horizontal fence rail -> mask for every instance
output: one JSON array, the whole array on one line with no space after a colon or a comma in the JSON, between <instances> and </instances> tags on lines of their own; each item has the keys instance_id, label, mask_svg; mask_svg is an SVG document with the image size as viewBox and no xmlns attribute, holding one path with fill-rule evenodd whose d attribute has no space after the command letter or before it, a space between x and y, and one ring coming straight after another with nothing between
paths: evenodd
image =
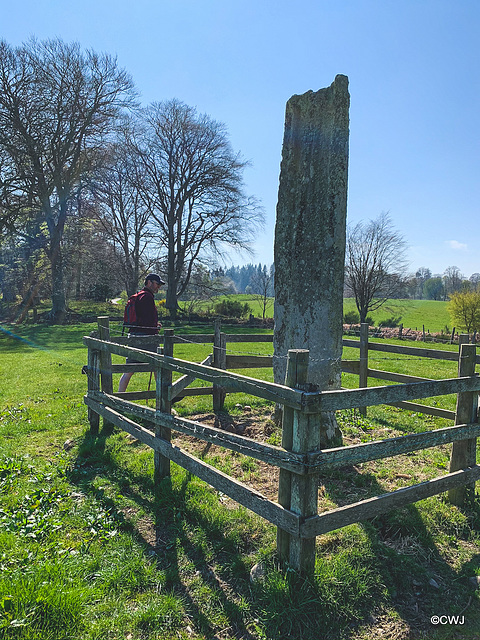
<instances>
[{"instance_id":1,"label":"horizontal fence rail","mask_svg":"<svg viewBox=\"0 0 480 640\"><path fill-rule=\"evenodd\" d=\"M84 337L84 344L90 348L127 357L140 358L156 367L160 367L171 371L193 376L219 385L235 392L242 392L298 409L311 404L313 395L317 397L318 393L308 393L280 385L233 373L223 370L162 355L144 351L131 347L122 346L112 342L105 342L93 337Z\"/></svg>"},{"instance_id":2,"label":"horizontal fence rail","mask_svg":"<svg viewBox=\"0 0 480 640\"><path fill-rule=\"evenodd\" d=\"M418 399L468 391L473 392L480 390L480 377L476 377L455 378L397 385L392 385L384 387L373 387L354 389L345 389L321 392L317 392L317 399L312 398L308 400L311 407L317 405L320 411L331 411L349 409L357 407L396 403L405 400Z\"/></svg>"},{"instance_id":3,"label":"horizontal fence rail","mask_svg":"<svg viewBox=\"0 0 480 640\"><path fill-rule=\"evenodd\" d=\"M429 358L455 361L458 360L458 352L414 347L409 347L401 345L397 345L369 342L368 343L368 350L377 351L422 357ZM356 348L360 347L360 340L344 339L342 341L344 346Z\"/></svg>"},{"instance_id":4,"label":"horizontal fence rail","mask_svg":"<svg viewBox=\"0 0 480 640\"><path fill-rule=\"evenodd\" d=\"M111 423L126 431L142 442L169 459L210 484L239 503L293 535L299 536L300 516L285 509L278 504L269 500L263 495L186 452L160 438L155 437L155 433L138 424L103 404L95 401L87 396L84 400L88 406L106 418Z\"/></svg>"},{"instance_id":5,"label":"horizontal fence rail","mask_svg":"<svg viewBox=\"0 0 480 640\"><path fill-rule=\"evenodd\" d=\"M308 453L308 464L318 472L328 469L354 465L370 461L396 456L445 444L477 437L480 433L480 424L460 425L392 438L314 452Z\"/></svg>"},{"instance_id":6,"label":"horizontal fence rail","mask_svg":"<svg viewBox=\"0 0 480 640\"><path fill-rule=\"evenodd\" d=\"M447 491L453 488L477 481L480 477L480 465L468 469L459 471L385 494L367 499L360 502L345 506L311 517L300 526L300 535L305 537L312 536L317 536L351 524L375 517L392 510Z\"/></svg>"},{"instance_id":7,"label":"horizontal fence rail","mask_svg":"<svg viewBox=\"0 0 480 640\"><path fill-rule=\"evenodd\" d=\"M214 343L215 338L215 334L184 334L173 337L173 344L181 344L189 342L193 343L204 344ZM260 342L273 343L273 334L228 334L228 341L236 343L239 342ZM144 342L150 344L158 342L159 345L164 343L164 336L160 335L156 336L121 336L115 337L115 342L124 345Z\"/></svg>"},{"instance_id":8,"label":"horizontal fence rail","mask_svg":"<svg viewBox=\"0 0 480 640\"><path fill-rule=\"evenodd\" d=\"M279 467L301 474L311 473L308 456L286 451L277 446L259 443L247 437L226 432L215 427L208 426L202 423L159 412L152 408L141 406L114 396L110 396L101 392L94 392L87 397L86 403L94 402L96 407L100 404L118 411L122 411L153 424L157 424L204 441L224 447Z\"/></svg>"}]
</instances>

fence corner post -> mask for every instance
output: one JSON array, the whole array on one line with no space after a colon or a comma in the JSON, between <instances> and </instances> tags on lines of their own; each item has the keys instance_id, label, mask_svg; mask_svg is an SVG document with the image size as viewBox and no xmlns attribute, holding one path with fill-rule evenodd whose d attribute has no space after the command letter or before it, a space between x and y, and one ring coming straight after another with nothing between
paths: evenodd
<instances>
[{"instance_id":1,"label":"fence corner post","mask_svg":"<svg viewBox=\"0 0 480 640\"><path fill-rule=\"evenodd\" d=\"M300 475L284 469L280 469L278 501L283 507L303 517L307 517L317 514L318 496L318 478L317 474ZM282 445L284 449L300 453L305 453L311 450L317 450L320 446L320 414L306 414L301 411L297 411L285 405L283 411L282 436ZM293 536L277 527L277 551L280 559L283 563L289 560L291 568L304 574L313 574L315 561L315 538L305 538ZM285 385L293 388L305 385L307 381L309 350L289 350L288 355Z\"/></svg>"},{"instance_id":2,"label":"fence corner post","mask_svg":"<svg viewBox=\"0 0 480 640\"><path fill-rule=\"evenodd\" d=\"M453 442L449 470L450 473L476 465L476 437L471 439ZM478 399L478 392L463 392L457 394L455 425L474 423L477 421ZM462 335L463 341L460 342L460 354L458 366L458 377L473 376L475 372L476 356L476 345L468 344L468 336ZM464 504L466 498L474 497L475 483L450 489L448 493L449 501L453 504L460 506Z\"/></svg>"},{"instance_id":3,"label":"fence corner post","mask_svg":"<svg viewBox=\"0 0 480 640\"><path fill-rule=\"evenodd\" d=\"M91 392L100 391L100 352L88 346L87 377L87 397ZM88 408L88 419L90 426L90 433L94 436L98 435L100 418L99 414L89 407Z\"/></svg>"},{"instance_id":4,"label":"fence corner post","mask_svg":"<svg viewBox=\"0 0 480 640\"><path fill-rule=\"evenodd\" d=\"M213 366L216 368L226 370L226 334L221 332L221 322L218 318L215 322L213 352ZM216 413L223 411L226 393L224 388L215 384L213 386L213 411Z\"/></svg>"},{"instance_id":5,"label":"fence corner post","mask_svg":"<svg viewBox=\"0 0 480 640\"><path fill-rule=\"evenodd\" d=\"M112 362L112 357L110 352L104 351L100 351L101 391L108 394L113 394ZM98 333L100 340L110 342L110 335L109 316L98 316L97 319L98 329ZM103 425L104 429L112 428L112 424L104 418L103 421Z\"/></svg>"},{"instance_id":6,"label":"fence corner post","mask_svg":"<svg viewBox=\"0 0 480 640\"><path fill-rule=\"evenodd\" d=\"M302 520L318 514L318 473L301 475L292 472L291 479L291 501L290 510L301 516ZM293 452L305 454L310 451L316 451L320 450L321 428L321 413L308 414L298 410L293 411ZM309 538L292 536L290 540L290 564L293 569L305 575L313 575L315 564L315 556L316 536ZM299 350L297 358L297 388L307 383L308 376L308 368L309 350Z\"/></svg>"},{"instance_id":7,"label":"fence corner post","mask_svg":"<svg viewBox=\"0 0 480 640\"><path fill-rule=\"evenodd\" d=\"M292 451L293 445L293 409L284 404L283 411L279 412L281 416L282 438L282 447L288 451ZM281 467L279 471L278 503L285 508L290 510L291 504L291 480L292 472ZM277 551L280 561L284 563L289 561L290 555L290 534L277 526ZM297 382L297 351L289 350L288 355L284 386L295 388Z\"/></svg>"},{"instance_id":8,"label":"fence corner post","mask_svg":"<svg viewBox=\"0 0 480 640\"><path fill-rule=\"evenodd\" d=\"M172 385L172 372L160 366L156 366L156 411L169 414L171 413L170 389ZM158 489L158 483L163 479L170 476L170 459L158 451L154 451L154 479L155 489ZM174 329L164 329L164 340L163 355L173 357L174 335ZM171 430L156 423L155 426L155 437L160 438L168 442L171 442ZM162 349L158 347L156 352L161 353Z\"/></svg>"},{"instance_id":9,"label":"fence corner post","mask_svg":"<svg viewBox=\"0 0 480 640\"><path fill-rule=\"evenodd\" d=\"M368 352L369 330L369 323L361 323L360 328L360 345L359 368L359 388L364 388L368 386ZM359 411L360 415L365 416L367 415L367 406L359 407Z\"/></svg>"}]
</instances>

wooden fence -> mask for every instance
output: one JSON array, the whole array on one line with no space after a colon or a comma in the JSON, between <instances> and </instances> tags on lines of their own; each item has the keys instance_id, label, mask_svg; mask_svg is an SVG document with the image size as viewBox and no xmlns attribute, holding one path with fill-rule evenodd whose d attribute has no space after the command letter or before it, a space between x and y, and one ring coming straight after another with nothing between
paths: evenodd
<instances>
[{"instance_id":1,"label":"wooden fence","mask_svg":"<svg viewBox=\"0 0 480 640\"><path fill-rule=\"evenodd\" d=\"M437 360L458 361L459 352L426 348L412 347L395 344L369 342L369 325L365 323L360 326L360 340L343 339L343 346L357 348L361 351L359 360L342 360L342 372L351 373L359 376L359 387L367 387L369 378L393 382L404 383L427 381L427 378L395 373L369 368L368 360L370 351L382 352L400 355L413 356L417 358L428 358ZM393 404L405 409L448 419L455 420L455 412L440 408L416 403L401 401ZM469 334L461 334L459 338L459 350L461 345L469 342ZM360 411L364 416L366 413L366 407L360 407ZM476 362L480 364L480 356L476 356Z\"/></svg>"},{"instance_id":2,"label":"wooden fence","mask_svg":"<svg viewBox=\"0 0 480 640\"><path fill-rule=\"evenodd\" d=\"M83 369L88 375L88 391L85 397L92 433L98 432L99 417L125 430L154 450L155 484L169 475L171 460L277 526L277 545L280 558L296 570L308 573L315 567L315 536L446 491L454 504L461 504L480 476L480 466L476 466L476 439L480 433L480 426L477 422L477 409L480 378L475 375L476 345L462 344L457 379L416 381L382 387L317 391L308 384L308 350L289 351L285 384L281 385L237 374L224 368L229 363L225 345L226 338L211 336L213 344L217 341L219 356L211 355L201 365L173 357L173 343L185 340L175 338L172 331L165 330L163 353L152 353L130 346L128 337L110 341L108 320L99 318L99 337L84 337L84 343L88 348L88 365ZM449 474L366 500L318 514L318 487L322 471L402 454L453 442ZM455 425L433 431L321 451L322 412L373 405L399 403L450 393L458 393ZM243 392L284 406L281 447L265 444L194 421L171 415L172 400L186 394L188 384L199 378L213 384L208 393L220 390L219 399L226 392ZM258 492L183 450L171 442L171 430L213 443L280 468L278 502L271 501ZM131 400L151 397L151 392L113 393L112 374L127 371L153 370L156 374L155 409L137 404ZM111 354L142 360L146 365L112 365ZM183 375L177 381L171 381L174 371ZM193 336L200 342L207 342L206 335L201 336ZM229 362L236 366L246 361L235 359Z\"/></svg>"},{"instance_id":3,"label":"wooden fence","mask_svg":"<svg viewBox=\"0 0 480 640\"><path fill-rule=\"evenodd\" d=\"M222 332L220 321L216 321L214 333L181 335L175 336L173 330L166 329L163 336L153 336L153 342L157 341L159 346L165 343L166 350L173 355L173 345L193 343L213 344L213 353L206 358L202 364L212 364L216 368L227 370L258 368L273 368L273 357L268 355L230 355L227 350L227 343L273 343L273 334L227 334ZM424 358L452 361L458 361L459 352L374 342L369 341L369 327L367 323L360 325L359 340L344 338L342 342L344 347L359 348L359 360L342 360L341 366L342 372L359 375L359 388L367 387L369 378L400 383L428 381L426 378L369 368L369 352L373 351ZM196 377L184 376L173 384L170 401L175 403L187 396L204 395L213 395L213 407L215 411L223 410L225 398L225 390L217 385L198 387L190 387ZM455 421L455 411L408 401L390 403L410 411L422 413ZM144 338L124 336L113 339L118 344L141 347L142 343L152 344L152 335ZM119 364L112 367L113 373L129 371L154 371L149 364L129 365ZM140 392L126 392L118 395L130 400L155 399L155 391L142 391ZM108 317L100 317L98 321L99 325L99 335L105 339L110 336ZM469 342L469 335L459 335L459 350L461 345ZM359 407L359 412L365 416L367 407ZM480 355L475 361L480 364Z\"/></svg>"}]
</instances>

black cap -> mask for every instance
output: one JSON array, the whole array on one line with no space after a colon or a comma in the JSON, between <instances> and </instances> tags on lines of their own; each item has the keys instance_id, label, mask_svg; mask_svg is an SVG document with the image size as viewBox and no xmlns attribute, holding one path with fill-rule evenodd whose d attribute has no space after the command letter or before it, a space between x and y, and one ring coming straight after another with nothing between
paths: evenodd
<instances>
[{"instance_id":1,"label":"black cap","mask_svg":"<svg viewBox=\"0 0 480 640\"><path fill-rule=\"evenodd\" d=\"M151 273L147 275L145 279L145 283L150 280L151 281L156 281L156 282L161 285L166 283L162 280L159 275L154 273Z\"/></svg>"}]
</instances>

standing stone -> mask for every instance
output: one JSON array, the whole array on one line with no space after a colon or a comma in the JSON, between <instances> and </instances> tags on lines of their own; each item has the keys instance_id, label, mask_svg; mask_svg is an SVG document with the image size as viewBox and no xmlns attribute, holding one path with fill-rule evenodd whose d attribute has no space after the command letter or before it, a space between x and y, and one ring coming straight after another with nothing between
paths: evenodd
<instances>
[{"instance_id":1,"label":"standing stone","mask_svg":"<svg viewBox=\"0 0 480 640\"><path fill-rule=\"evenodd\" d=\"M274 377L276 382L284 383L288 349L306 349L310 350L309 371L309 382L316 384L322 390L340 388L341 375L344 264L345 256L349 121L348 77L339 74L329 88L294 96L287 103L275 233L275 288ZM321 446L336 444L341 436L333 414L323 416L327 434Z\"/></svg>"}]
</instances>

